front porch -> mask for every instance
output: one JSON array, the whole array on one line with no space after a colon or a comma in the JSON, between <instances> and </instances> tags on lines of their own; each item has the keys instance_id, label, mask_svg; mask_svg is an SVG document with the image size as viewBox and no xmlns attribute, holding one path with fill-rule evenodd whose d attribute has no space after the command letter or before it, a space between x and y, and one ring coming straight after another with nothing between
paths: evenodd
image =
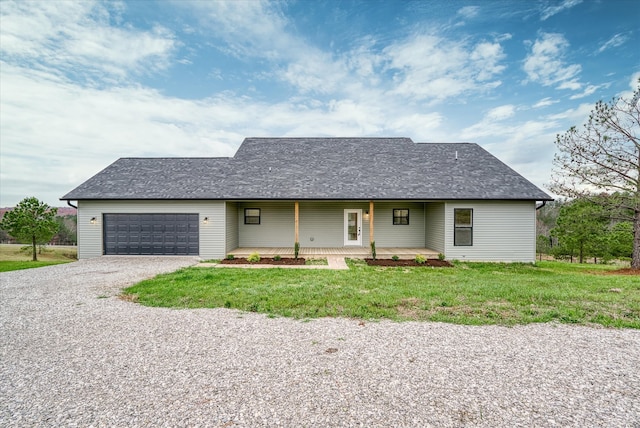
<instances>
[{"instance_id":1,"label":"front porch","mask_svg":"<svg viewBox=\"0 0 640 428\"><path fill-rule=\"evenodd\" d=\"M358 259L371 258L371 253L369 248L361 247L341 247L309 248L301 247L299 251L299 257L306 258L324 258L330 256L337 256ZM428 258L438 258L438 252L434 250L426 248L392 247L376 248L377 258L382 259L390 259L395 255L402 259L413 259L418 253ZM228 252L236 257L246 257L255 252L256 252L262 257L272 257L276 255L284 257L294 257L294 247L241 247Z\"/></svg>"}]
</instances>

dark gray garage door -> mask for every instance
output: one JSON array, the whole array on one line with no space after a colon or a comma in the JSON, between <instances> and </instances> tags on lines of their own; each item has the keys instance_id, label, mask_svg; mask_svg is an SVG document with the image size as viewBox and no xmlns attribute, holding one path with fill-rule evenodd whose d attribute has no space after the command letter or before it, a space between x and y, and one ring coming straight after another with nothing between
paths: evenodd
<instances>
[{"instance_id":1,"label":"dark gray garage door","mask_svg":"<svg viewBox=\"0 0 640 428\"><path fill-rule=\"evenodd\" d=\"M199 214L152 214L103 214L104 234L104 255L199 255Z\"/></svg>"}]
</instances>

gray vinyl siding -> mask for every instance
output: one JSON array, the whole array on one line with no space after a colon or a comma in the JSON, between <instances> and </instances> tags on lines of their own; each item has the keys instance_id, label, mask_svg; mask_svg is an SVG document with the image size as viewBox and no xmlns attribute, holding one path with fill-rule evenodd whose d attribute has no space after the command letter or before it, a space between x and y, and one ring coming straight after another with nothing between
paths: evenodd
<instances>
[{"instance_id":1,"label":"gray vinyl siding","mask_svg":"<svg viewBox=\"0 0 640 428\"><path fill-rule=\"evenodd\" d=\"M299 238L301 247L315 248L322 247L344 247L344 209L357 209L362 210L363 218L365 213L369 208L369 203L360 201L348 202L300 201ZM363 219L361 231L362 237L362 247L369 247L369 223Z\"/></svg>"},{"instance_id":2,"label":"gray vinyl siding","mask_svg":"<svg viewBox=\"0 0 640 428\"><path fill-rule=\"evenodd\" d=\"M226 202L226 214L225 218L226 224L226 248L225 252L228 253L233 250L239 247L238 234L238 212L237 203L233 202Z\"/></svg>"},{"instance_id":3,"label":"gray vinyl siding","mask_svg":"<svg viewBox=\"0 0 640 428\"><path fill-rule=\"evenodd\" d=\"M536 228L535 209L535 201L472 201L468 202L447 202L445 210L445 254L448 259L455 260L525 262L535 262L535 256ZM455 208L473 208L473 246L454 246L454 212Z\"/></svg>"},{"instance_id":4,"label":"gray vinyl siding","mask_svg":"<svg viewBox=\"0 0 640 428\"><path fill-rule=\"evenodd\" d=\"M375 202L374 207L374 236L377 247L423 247L424 243L425 228L424 219L424 204L420 203L401 201L396 202ZM409 209L409 225L393 225L393 209Z\"/></svg>"},{"instance_id":5,"label":"gray vinyl siding","mask_svg":"<svg viewBox=\"0 0 640 428\"><path fill-rule=\"evenodd\" d=\"M445 203L442 202L425 203L425 247L437 251L441 253L445 253Z\"/></svg>"},{"instance_id":6,"label":"gray vinyl siding","mask_svg":"<svg viewBox=\"0 0 640 428\"><path fill-rule=\"evenodd\" d=\"M225 256L225 203L217 201L154 201L134 200L122 201L104 200L96 201L80 200L78 204L78 258L83 259L102 256L103 252L103 225L102 214L107 213L198 213L200 218L199 231L199 241L200 257L204 259L221 258ZM97 220L94 225L90 221L94 216ZM202 222L205 217L209 218L208 224Z\"/></svg>"},{"instance_id":7,"label":"gray vinyl siding","mask_svg":"<svg viewBox=\"0 0 640 428\"><path fill-rule=\"evenodd\" d=\"M294 243L294 203L289 201L281 202L250 201L238 203L237 217L238 227L238 241L239 247L293 247ZM244 208L260 208L260 224L244 224Z\"/></svg>"},{"instance_id":8,"label":"gray vinyl siding","mask_svg":"<svg viewBox=\"0 0 640 428\"><path fill-rule=\"evenodd\" d=\"M238 227L239 247L286 247L293 246L295 236L294 223L294 201L272 202L258 201L238 202ZM349 202L299 201L299 240L301 247L315 248L322 247L344 247L344 209L362 209L363 216L369 208L369 203L360 201ZM244 225L244 208L261 208L261 225ZM362 220L362 246L369 246L369 222Z\"/></svg>"}]
</instances>

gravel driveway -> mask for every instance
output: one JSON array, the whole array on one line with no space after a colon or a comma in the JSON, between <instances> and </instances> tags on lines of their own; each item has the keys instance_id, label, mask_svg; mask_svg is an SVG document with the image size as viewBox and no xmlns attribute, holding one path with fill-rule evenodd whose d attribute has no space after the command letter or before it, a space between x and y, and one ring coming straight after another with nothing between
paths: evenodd
<instances>
[{"instance_id":1,"label":"gravel driveway","mask_svg":"<svg viewBox=\"0 0 640 428\"><path fill-rule=\"evenodd\" d=\"M360 322L348 319L323 319L306 322L223 309L175 310L144 307L117 299L118 290L143 278L195 263L193 258L139 258L105 257L68 264L0 274L0 426L200 426L223 427L286 426L446 427L471 426L565 426L640 427L640 331L544 324L509 328L493 326L475 327L433 323Z\"/></svg>"}]
</instances>

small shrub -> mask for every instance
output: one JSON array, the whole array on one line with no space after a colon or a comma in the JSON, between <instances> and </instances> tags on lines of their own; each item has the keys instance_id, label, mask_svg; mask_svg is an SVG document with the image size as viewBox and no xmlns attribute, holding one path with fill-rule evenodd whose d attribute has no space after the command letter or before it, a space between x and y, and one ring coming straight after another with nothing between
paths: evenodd
<instances>
[{"instance_id":1,"label":"small shrub","mask_svg":"<svg viewBox=\"0 0 640 428\"><path fill-rule=\"evenodd\" d=\"M236 257L232 254L228 254L226 257L227 260L234 260L235 258Z\"/></svg>"},{"instance_id":2,"label":"small shrub","mask_svg":"<svg viewBox=\"0 0 640 428\"><path fill-rule=\"evenodd\" d=\"M393 261L397 261L399 260L399 256L395 255L393 255L392 258Z\"/></svg>"},{"instance_id":3,"label":"small shrub","mask_svg":"<svg viewBox=\"0 0 640 428\"><path fill-rule=\"evenodd\" d=\"M375 241L373 241L370 243L372 258L374 260L376 260L376 248Z\"/></svg>"},{"instance_id":4,"label":"small shrub","mask_svg":"<svg viewBox=\"0 0 640 428\"><path fill-rule=\"evenodd\" d=\"M299 242L295 242L294 245L294 257L297 261L298 258L300 246Z\"/></svg>"},{"instance_id":5,"label":"small shrub","mask_svg":"<svg viewBox=\"0 0 640 428\"><path fill-rule=\"evenodd\" d=\"M261 258L260 257L259 253L255 252L253 253L252 253L247 257L247 261L251 263L255 263L260 261Z\"/></svg>"},{"instance_id":6,"label":"small shrub","mask_svg":"<svg viewBox=\"0 0 640 428\"><path fill-rule=\"evenodd\" d=\"M421 254L417 254L414 259L416 263L420 264L424 264L426 261L426 260L425 256Z\"/></svg>"},{"instance_id":7,"label":"small shrub","mask_svg":"<svg viewBox=\"0 0 640 428\"><path fill-rule=\"evenodd\" d=\"M438 256L438 260L443 261L445 260L445 255L443 253L439 253Z\"/></svg>"},{"instance_id":8,"label":"small shrub","mask_svg":"<svg viewBox=\"0 0 640 428\"><path fill-rule=\"evenodd\" d=\"M274 261L279 261L281 260L281 256L280 255L276 255L273 257Z\"/></svg>"}]
</instances>

